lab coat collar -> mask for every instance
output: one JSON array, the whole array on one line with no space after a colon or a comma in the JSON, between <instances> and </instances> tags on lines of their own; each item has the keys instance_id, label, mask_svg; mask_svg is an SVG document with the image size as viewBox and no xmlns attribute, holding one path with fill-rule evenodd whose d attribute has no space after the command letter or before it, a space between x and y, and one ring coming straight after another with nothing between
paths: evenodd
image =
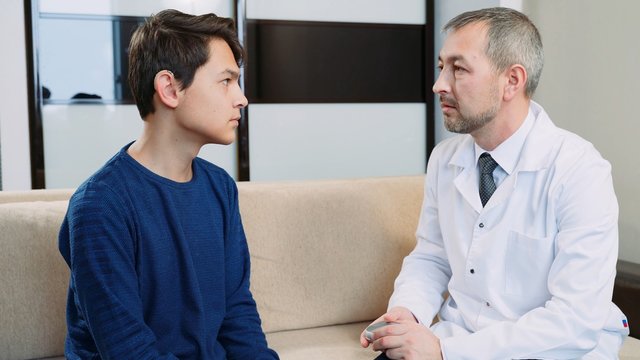
<instances>
[{"instance_id":1,"label":"lab coat collar","mask_svg":"<svg viewBox=\"0 0 640 360\"><path fill-rule=\"evenodd\" d=\"M465 134L463 139L461 143L457 148L455 152L449 161L449 165L452 166L464 168L475 167L475 154L474 149L475 143L473 138L471 135Z\"/></svg>"},{"instance_id":2,"label":"lab coat collar","mask_svg":"<svg viewBox=\"0 0 640 360\"><path fill-rule=\"evenodd\" d=\"M542 107L531 100L530 108L534 116L534 123L524 143L520 157L512 174L503 181L487 204L484 210L492 208L506 199L512 192L517 182L519 172L526 171L533 172L548 168L553 160L551 154L556 147L560 146L561 131L554 125ZM473 175L476 170L475 153L475 142L471 135L462 135L464 136L449 162L449 166L459 167L458 176L454 179L455 186L473 208L478 212L484 211L478 195L478 188L476 183L477 177Z\"/></svg>"},{"instance_id":3,"label":"lab coat collar","mask_svg":"<svg viewBox=\"0 0 640 360\"><path fill-rule=\"evenodd\" d=\"M552 154L557 147L561 146L561 140L563 132L556 127L542 107L533 101L531 101L531 108L535 117L535 122L527 139L524 144L520 160L516 166L516 172L521 171L537 171L548 168L551 164L553 160Z\"/></svg>"},{"instance_id":4,"label":"lab coat collar","mask_svg":"<svg viewBox=\"0 0 640 360\"><path fill-rule=\"evenodd\" d=\"M523 171L535 171L547 168L553 160L549 155L552 151L559 143L560 133L547 114L541 106L534 101L530 101L530 109L534 116L534 124L523 146L520 159L516 165L514 172ZM464 168L476 168L474 145L475 147L475 142L471 135L466 134L450 160L449 165Z\"/></svg>"}]
</instances>

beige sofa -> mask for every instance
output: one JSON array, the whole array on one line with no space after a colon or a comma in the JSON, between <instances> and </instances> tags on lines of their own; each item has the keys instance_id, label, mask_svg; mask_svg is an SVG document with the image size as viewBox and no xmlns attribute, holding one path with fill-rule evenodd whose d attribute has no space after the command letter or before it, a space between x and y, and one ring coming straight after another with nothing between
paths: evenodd
<instances>
[{"instance_id":1,"label":"beige sofa","mask_svg":"<svg viewBox=\"0 0 640 360\"><path fill-rule=\"evenodd\" d=\"M344 359L373 359L376 355L371 349L362 349L358 342L359 334L369 321L384 312L394 279L400 268L402 259L415 245L414 237L422 196L423 176L350 180L267 183L239 183L240 207L252 257L252 286L270 346L278 352L283 360ZM62 356L65 331L65 307L68 271L57 249L57 234L72 190L35 190L17 193L0 192L0 359L29 359ZM640 359L640 340L628 339L624 346L620 359Z\"/></svg>"}]
</instances>

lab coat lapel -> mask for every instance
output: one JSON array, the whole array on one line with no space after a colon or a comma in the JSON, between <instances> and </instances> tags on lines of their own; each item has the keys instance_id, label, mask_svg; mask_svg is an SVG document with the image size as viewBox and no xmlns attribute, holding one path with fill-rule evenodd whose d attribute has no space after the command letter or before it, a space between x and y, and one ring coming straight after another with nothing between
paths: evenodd
<instances>
[{"instance_id":1,"label":"lab coat lapel","mask_svg":"<svg viewBox=\"0 0 640 360\"><path fill-rule=\"evenodd\" d=\"M506 178L493 195L484 208L489 209L500 204L508 199L516 188L518 176L525 172L536 172L548 168L560 143L561 132L552 122L544 110L536 103L532 101L532 107L535 117L535 121L533 126L529 133L521 151L520 158L512 174Z\"/></svg>"},{"instance_id":2,"label":"lab coat lapel","mask_svg":"<svg viewBox=\"0 0 640 360\"><path fill-rule=\"evenodd\" d=\"M518 173L514 172L511 176L507 176L493 194L483 209L489 209L500 204L508 199L514 191Z\"/></svg>"},{"instance_id":3,"label":"lab coat lapel","mask_svg":"<svg viewBox=\"0 0 640 360\"><path fill-rule=\"evenodd\" d=\"M474 153L474 142L472 137L468 136L458 148L452 157L448 165L452 171L457 173L454 180L454 184L457 190L472 208L479 213L482 209L482 205L478 193L477 176L475 176L476 167Z\"/></svg>"}]
</instances>

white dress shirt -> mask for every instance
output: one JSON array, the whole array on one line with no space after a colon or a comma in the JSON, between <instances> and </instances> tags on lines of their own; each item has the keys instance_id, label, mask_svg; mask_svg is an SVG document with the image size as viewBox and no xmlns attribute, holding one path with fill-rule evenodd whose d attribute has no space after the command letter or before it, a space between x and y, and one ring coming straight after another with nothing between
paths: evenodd
<instances>
[{"instance_id":1,"label":"white dress shirt","mask_svg":"<svg viewBox=\"0 0 640 360\"><path fill-rule=\"evenodd\" d=\"M628 330L625 317L611 301L618 250L618 206L612 183L610 165L591 144L576 135L556 127L541 107L532 101L529 114L516 133L490 153L499 165L493 173L498 187L483 209L478 193L477 159L482 152L470 135L460 135L441 142L433 151L427 169L424 201L418 227L416 248L405 259L388 307L407 306L421 323L428 325L437 313L441 321L432 328L439 338L445 359L571 359L588 358L588 353L616 354Z\"/></svg>"},{"instance_id":2,"label":"white dress shirt","mask_svg":"<svg viewBox=\"0 0 640 360\"><path fill-rule=\"evenodd\" d=\"M489 153L498 165L495 169L493 173L494 182L498 188L504 179L513 172L517 164L522 149L527 136L535 121L534 113L530 110L522 125L511 136L492 151L486 151L474 142L475 154L475 163L478 164L479 157L484 153ZM479 167L476 174L479 183Z\"/></svg>"}]
</instances>

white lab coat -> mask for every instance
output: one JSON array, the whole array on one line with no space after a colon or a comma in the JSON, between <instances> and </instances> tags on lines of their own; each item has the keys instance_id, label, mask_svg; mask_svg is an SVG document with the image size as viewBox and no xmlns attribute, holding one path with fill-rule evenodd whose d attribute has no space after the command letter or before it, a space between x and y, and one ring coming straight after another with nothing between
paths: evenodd
<instances>
[{"instance_id":1,"label":"white lab coat","mask_svg":"<svg viewBox=\"0 0 640 360\"><path fill-rule=\"evenodd\" d=\"M599 345L615 355L629 329L622 324L625 317L611 301L618 250L618 206L612 183L610 165L591 144L576 135L556 127L539 104L531 102L531 111L535 118L513 172L505 178L483 209L479 198L473 137L462 135L445 140L434 149L428 165L425 184L425 196L418 228L416 248L405 259L388 307L405 306L426 326L437 313L442 323L433 330L440 337L443 353L448 360L469 359L574 359L583 357ZM445 291L450 294L443 306Z\"/></svg>"}]
</instances>

